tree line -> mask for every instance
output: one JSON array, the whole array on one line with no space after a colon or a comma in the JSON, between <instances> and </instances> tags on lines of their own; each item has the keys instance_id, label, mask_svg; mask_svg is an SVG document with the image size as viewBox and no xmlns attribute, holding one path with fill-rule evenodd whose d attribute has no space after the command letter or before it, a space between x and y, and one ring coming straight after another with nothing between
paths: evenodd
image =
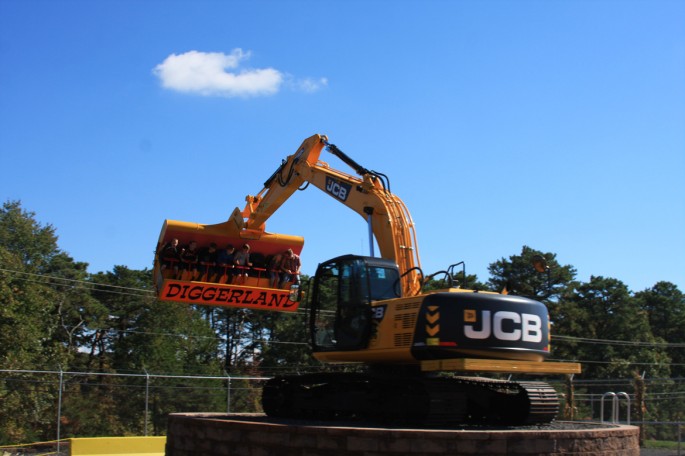
<instances>
[{"instance_id":1,"label":"tree line","mask_svg":"<svg viewBox=\"0 0 685 456\"><path fill-rule=\"evenodd\" d=\"M109 272L87 273L87 266L59 248L55 227L37 222L35 214L23 208L19 201L6 201L0 210L0 370L0 444L49 440L55 436L55 402L61 393L65 398L60 419L62 436L141 435L140 397L146 380L139 377L87 376L67 378L61 392L53 384L37 381L28 371L55 371L115 373L144 373L207 376L243 375L260 376L330 369L309 357L306 315L251 311L243 309L198 307L157 301L152 293L152 271L116 266ZM620 279L592 276L588 282L577 281L574 267L557 263L556 255L524 246L519 254L497 260L489 266L490 279L482 283L475 275L456 274L453 280L464 288L510 292L546 303L552 323L552 359L582 362L584 371L577 379L634 379L637 385L642 377L665 379L659 391L674 392L669 401L643 401L639 415L646 420L675 421L685 419L685 297L673 283L659 282L649 289L632 293ZM164 434L168 412L224 410L226 395L208 387L206 391L185 389L185 380L172 378L158 380L152 394L149 421L153 434ZM258 401L258 392L246 387L236 394L236 406ZM565 413L581 420L591 413L585 406L572 404ZM604 393L606 386L589 383L575 392ZM544 258L549 268L541 274L531 265L534 258ZM444 278L433 277L425 287L443 287ZM123 384L139 387L133 395Z\"/></svg>"}]
</instances>

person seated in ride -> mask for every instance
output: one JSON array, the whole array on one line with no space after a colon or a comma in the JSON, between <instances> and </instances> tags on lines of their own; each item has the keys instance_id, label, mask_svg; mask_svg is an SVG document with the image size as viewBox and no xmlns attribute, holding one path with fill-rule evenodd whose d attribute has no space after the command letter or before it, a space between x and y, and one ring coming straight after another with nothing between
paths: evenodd
<instances>
[{"instance_id":1,"label":"person seated in ride","mask_svg":"<svg viewBox=\"0 0 685 456\"><path fill-rule=\"evenodd\" d=\"M226 284L232 282L235 251L233 244L228 244L225 249L218 250L216 260L216 265L214 268L214 277L212 281L216 283L220 282L224 272L227 276Z\"/></svg>"},{"instance_id":2,"label":"person seated in ride","mask_svg":"<svg viewBox=\"0 0 685 456\"><path fill-rule=\"evenodd\" d=\"M195 276L194 280L198 281L206 274L210 274L213 269L217 256L217 244L213 242L207 247L199 249L198 258L198 262ZM209 275L206 279L209 280Z\"/></svg>"},{"instance_id":3,"label":"person seated in ride","mask_svg":"<svg viewBox=\"0 0 685 456\"><path fill-rule=\"evenodd\" d=\"M179 246L179 240L175 238L165 244L159 253L160 269L164 271L168 268L172 267L174 271L174 277L178 272L178 263L180 255Z\"/></svg>"},{"instance_id":4,"label":"person seated in ride","mask_svg":"<svg viewBox=\"0 0 685 456\"><path fill-rule=\"evenodd\" d=\"M270 260L268 265L269 275L269 287L274 288L278 288L281 280L282 270L282 263L284 259L284 255L281 253L276 253Z\"/></svg>"},{"instance_id":5,"label":"person seated in ride","mask_svg":"<svg viewBox=\"0 0 685 456\"><path fill-rule=\"evenodd\" d=\"M198 255L197 242L193 240L191 240L188 245L188 246L182 249L180 254L180 258L179 277L176 278L182 281L183 277L184 271L188 271L192 274L196 270L197 266Z\"/></svg>"},{"instance_id":6,"label":"person seated in ride","mask_svg":"<svg viewBox=\"0 0 685 456\"><path fill-rule=\"evenodd\" d=\"M301 264L300 257L294 253L292 249L287 249L283 254L284 257L281 266L281 272L282 272L279 284L279 288L283 288L284 284L291 282L294 284L299 284L299 276Z\"/></svg>"},{"instance_id":7,"label":"person seated in ride","mask_svg":"<svg viewBox=\"0 0 685 456\"><path fill-rule=\"evenodd\" d=\"M236 253L234 259L234 263L236 267L237 271L236 271L233 283L238 284L244 283L247 277L248 273L248 268L252 266L252 264L250 261L250 248L249 244L244 244L241 250Z\"/></svg>"}]
</instances>

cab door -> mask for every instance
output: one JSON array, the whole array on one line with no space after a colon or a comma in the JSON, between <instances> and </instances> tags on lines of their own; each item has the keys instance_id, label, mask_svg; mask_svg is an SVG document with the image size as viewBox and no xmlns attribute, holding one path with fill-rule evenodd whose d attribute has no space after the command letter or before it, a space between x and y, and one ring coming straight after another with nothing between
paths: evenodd
<instances>
[{"instance_id":1,"label":"cab door","mask_svg":"<svg viewBox=\"0 0 685 456\"><path fill-rule=\"evenodd\" d=\"M349 255L334 259L320 265L315 275L310 326L314 351L329 351L356 350L368 347L371 331L371 312L368 271L363 257Z\"/></svg>"}]
</instances>

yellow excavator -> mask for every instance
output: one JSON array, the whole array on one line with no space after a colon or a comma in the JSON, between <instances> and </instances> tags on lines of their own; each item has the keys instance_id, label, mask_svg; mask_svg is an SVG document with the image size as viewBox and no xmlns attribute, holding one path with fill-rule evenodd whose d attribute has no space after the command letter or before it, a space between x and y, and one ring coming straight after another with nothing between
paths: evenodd
<instances>
[{"instance_id":1,"label":"yellow excavator","mask_svg":"<svg viewBox=\"0 0 685 456\"><path fill-rule=\"evenodd\" d=\"M525 297L463 289L453 284L454 264L445 271L449 288L422 292L426 279L421 268L414 224L403 201L391 192L387 176L362 167L320 134L307 138L294 154L287 156L256 196L247 195L244 210L236 208L226 222L210 225L166 220L158 241L154 272L158 299L204 305L231 306L274 311L296 311L303 293L296 283L276 287L270 279L269 259L288 249L299 255L305 242L303 238L266 232L265 223L294 192L311 184L361 215L368 223L370 256L345 255L320 263L308 289L310 341L314 358L325 363L361 363L367 368L361 371L278 376L268 381L263 389L262 406L268 416L287 418L348 419L372 420L385 423L526 425L552 422L558 413L559 401L555 390L545 382L500 380L480 377L473 373L528 374L573 374L581 372L578 363L545 362L550 352L550 326L547 309L542 303ZM192 242L201 246L213 245L218 248L250 246L252 264L242 281L235 281L235 265L218 265L198 260L192 265L162 254L166 245L188 245ZM334 169L319 159L324 148L353 169L355 176ZM374 239L380 254L374 254Z\"/></svg>"}]
</instances>

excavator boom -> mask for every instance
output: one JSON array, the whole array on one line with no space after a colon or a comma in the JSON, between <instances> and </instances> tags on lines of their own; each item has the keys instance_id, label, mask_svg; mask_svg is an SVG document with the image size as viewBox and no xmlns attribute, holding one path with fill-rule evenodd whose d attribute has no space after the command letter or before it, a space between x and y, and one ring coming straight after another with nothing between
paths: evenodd
<instances>
[{"instance_id":1,"label":"excavator boom","mask_svg":"<svg viewBox=\"0 0 685 456\"><path fill-rule=\"evenodd\" d=\"M255 196L248 195L246 199L247 203L242 213L246 220L245 225L247 231L264 232L267 219L303 185L310 184L356 212L368 222L380 250L380 257L396 261L402 275L402 291L404 295L414 295L420 291L420 261L414 224L409 211L401 199L392 193L383 175L366 169L353 160L334 145L329 143L325 136L313 135L305 140L295 153L287 157L279 167L265 183L263 189ZM333 169L326 163L320 160L321 151L325 148L339 158L356 172L358 177Z\"/></svg>"}]
</instances>

